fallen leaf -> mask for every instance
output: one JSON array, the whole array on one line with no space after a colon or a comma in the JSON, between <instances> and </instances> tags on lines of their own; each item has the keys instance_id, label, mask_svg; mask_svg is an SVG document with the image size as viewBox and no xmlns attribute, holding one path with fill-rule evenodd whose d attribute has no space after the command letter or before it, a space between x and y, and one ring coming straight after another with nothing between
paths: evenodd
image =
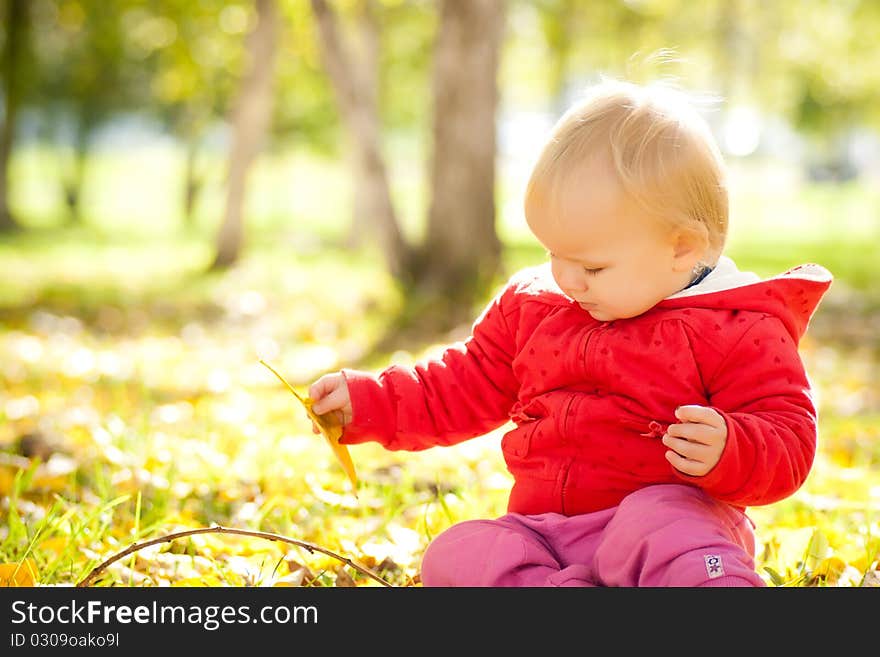
<instances>
[{"instance_id":1,"label":"fallen leaf","mask_svg":"<svg viewBox=\"0 0 880 657\"><path fill-rule=\"evenodd\" d=\"M394 560L387 556L374 568L380 572L387 572L396 573L402 570L401 566L397 564Z\"/></svg>"},{"instance_id":2,"label":"fallen leaf","mask_svg":"<svg viewBox=\"0 0 880 657\"><path fill-rule=\"evenodd\" d=\"M21 562L15 562L0 564L0 587L32 587L36 585L37 577L37 571L35 563L31 559L26 559Z\"/></svg>"},{"instance_id":3,"label":"fallen leaf","mask_svg":"<svg viewBox=\"0 0 880 657\"><path fill-rule=\"evenodd\" d=\"M190 587L206 587L210 586L217 587L223 585L223 581L217 575L202 575L204 576L190 577L174 580L170 584L171 587L179 587L183 588Z\"/></svg>"},{"instance_id":4,"label":"fallen leaf","mask_svg":"<svg viewBox=\"0 0 880 657\"><path fill-rule=\"evenodd\" d=\"M275 580L272 585L274 587L301 587L310 583L315 577L307 567L301 566L288 574Z\"/></svg>"},{"instance_id":5,"label":"fallen leaf","mask_svg":"<svg viewBox=\"0 0 880 657\"><path fill-rule=\"evenodd\" d=\"M341 566L337 572L335 583L335 587L355 587L357 586L353 579Z\"/></svg>"},{"instance_id":6,"label":"fallen leaf","mask_svg":"<svg viewBox=\"0 0 880 657\"><path fill-rule=\"evenodd\" d=\"M336 423L331 416L327 415L320 416L312 411L313 400L308 397L303 398L296 391L278 372L262 359L259 362L269 369L290 391L304 407L309 417L319 429L325 438L349 479L354 489L357 489L357 478L355 468L347 446L339 443L342 432L342 426Z\"/></svg>"},{"instance_id":7,"label":"fallen leaf","mask_svg":"<svg viewBox=\"0 0 880 657\"><path fill-rule=\"evenodd\" d=\"M40 542L39 546L40 550L52 553L58 555L66 551L70 544L70 538L66 536L56 536L54 537L48 538Z\"/></svg>"},{"instance_id":8,"label":"fallen leaf","mask_svg":"<svg viewBox=\"0 0 880 657\"><path fill-rule=\"evenodd\" d=\"M63 491L69 484L69 476L76 471L78 467L78 463L72 458L63 454L55 453L45 463L41 463L37 468L32 482L32 486L37 489L52 491Z\"/></svg>"},{"instance_id":9,"label":"fallen leaf","mask_svg":"<svg viewBox=\"0 0 880 657\"><path fill-rule=\"evenodd\" d=\"M873 570L865 573L865 575L859 587L880 587L880 571Z\"/></svg>"},{"instance_id":10,"label":"fallen leaf","mask_svg":"<svg viewBox=\"0 0 880 657\"><path fill-rule=\"evenodd\" d=\"M813 572L814 577L823 577L828 584L835 585L845 570L847 565L843 560L835 556L831 556L819 562Z\"/></svg>"}]
</instances>

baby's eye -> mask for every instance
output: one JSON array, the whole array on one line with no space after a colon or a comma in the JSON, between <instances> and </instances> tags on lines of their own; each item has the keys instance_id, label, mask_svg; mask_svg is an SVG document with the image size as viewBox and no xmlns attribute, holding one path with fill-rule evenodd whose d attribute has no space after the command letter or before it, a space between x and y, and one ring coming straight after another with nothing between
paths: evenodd
<instances>
[{"instance_id":1,"label":"baby's eye","mask_svg":"<svg viewBox=\"0 0 880 657\"><path fill-rule=\"evenodd\" d=\"M590 276L596 275L600 272L605 268L586 268L585 266L584 271L587 275L592 275Z\"/></svg>"}]
</instances>

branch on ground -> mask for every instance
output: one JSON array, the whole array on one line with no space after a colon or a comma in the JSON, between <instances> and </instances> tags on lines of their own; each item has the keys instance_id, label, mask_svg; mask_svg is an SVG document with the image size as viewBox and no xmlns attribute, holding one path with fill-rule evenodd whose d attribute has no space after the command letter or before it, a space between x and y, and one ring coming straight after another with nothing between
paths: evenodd
<instances>
[{"instance_id":1,"label":"branch on ground","mask_svg":"<svg viewBox=\"0 0 880 657\"><path fill-rule=\"evenodd\" d=\"M174 541L179 538L200 534L217 533L231 534L255 537L277 542L281 542L304 548L311 553L319 552L336 559L387 587L393 587L390 583L366 568L355 563L349 559L320 546L273 533L216 526L201 528L177 532L156 538L140 543L135 543L107 559L97 566L75 586L80 587L86 587L102 572L113 563L126 556L144 548L161 543Z\"/></svg>"}]
</instances>

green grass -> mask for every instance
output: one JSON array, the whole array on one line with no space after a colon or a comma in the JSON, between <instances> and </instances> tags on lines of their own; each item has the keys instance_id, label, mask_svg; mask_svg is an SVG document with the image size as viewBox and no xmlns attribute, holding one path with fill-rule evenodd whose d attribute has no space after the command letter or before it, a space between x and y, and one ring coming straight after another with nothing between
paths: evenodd
<instances>
[{"instance_id":1,"label":"green grass","mask_svg":"<svg viewBox=\"0 0 880 657\"><path fill-rule=\"evenodd\" d=\"M30 177L18 208L32 211L33 230L0 240L0 288L0 453L0 489L8 503L0 507L0 563L32 559L44 585L81 581L97 563L136 541L213 523L276 533L318 544L374 568L395 585L411 585L427 542L455 521L503 514L510 480L499 451L500 431L454 447L415 453L388 452L370 443L351 450L362 483L356 500L332 456L287 391L257 362L263 357L300 388L325 371L358 362L379 368L391 362L410 363L437 350L442 339L388 352L373 349L404 301L371 248L352 254L335 245L345 226L345 193L327 193L345 174L330 164L298 159L294 168L258 170L245 258L233 271L207 275L218 190L208 192L195 229L182 231L170 194L158 193L177 179L166 158L136 160L134 154L113 167L111 158L97 163L87 226L60 230L57 205L40 198ZM869 185L823 186L767 186L767 174L736 172L744 186L733 203L738 214L729 249L742 267L767 275L811 259L829 267L837 278L801 350L820 399L820 448L813 473L796 496L750 513L758 521L759 567L769 583L790 586L858 585L876 566L880 528L880 400L877 376L880 348L875 330L880 295L871 285L880 271L875 253L877 192ZM299 564L308 568L312 585L334 585L341 564L333 559L255 539L211 534L141 551L116 563L97 580L97 585L254 585L297 576ZM504 202L499 224L507 271L543 260L543 250L528 239L514 202ZM57 444L50 460L21 462L19 439L34 431ZM414 236L422 202L411 172L398 191ZM99 203L98 194L120 175L126 184ZM138 169L136 164L161 171L155 178ZM515 198L515 180L501 185ZM349 571L360 586L371 582Z\"/></svg>"}]
</instances>

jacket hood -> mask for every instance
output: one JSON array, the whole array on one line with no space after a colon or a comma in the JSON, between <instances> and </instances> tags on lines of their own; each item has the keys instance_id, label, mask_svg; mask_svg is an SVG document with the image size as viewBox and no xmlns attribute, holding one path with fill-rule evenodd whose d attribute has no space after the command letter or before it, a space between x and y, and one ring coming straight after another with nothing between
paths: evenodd
<instances>
[{"instance_id":1,"label":"jacket hood","mask_svg":"<svg viewBox=\"0 0 880 657\"><path fill-rule=\"evenodd\" d=\"M756 273L740 271L730 257L722 256L713 271L699 284L681 291L665 299L658 304L657 308L701 307L706 308L747 310L767 313L779 317L796 343L802 337L821 299L831 284L833 277L827 269L819 265L810 263L797 266L771 278L761 279Z\"/></svg>"}]
</instances>

